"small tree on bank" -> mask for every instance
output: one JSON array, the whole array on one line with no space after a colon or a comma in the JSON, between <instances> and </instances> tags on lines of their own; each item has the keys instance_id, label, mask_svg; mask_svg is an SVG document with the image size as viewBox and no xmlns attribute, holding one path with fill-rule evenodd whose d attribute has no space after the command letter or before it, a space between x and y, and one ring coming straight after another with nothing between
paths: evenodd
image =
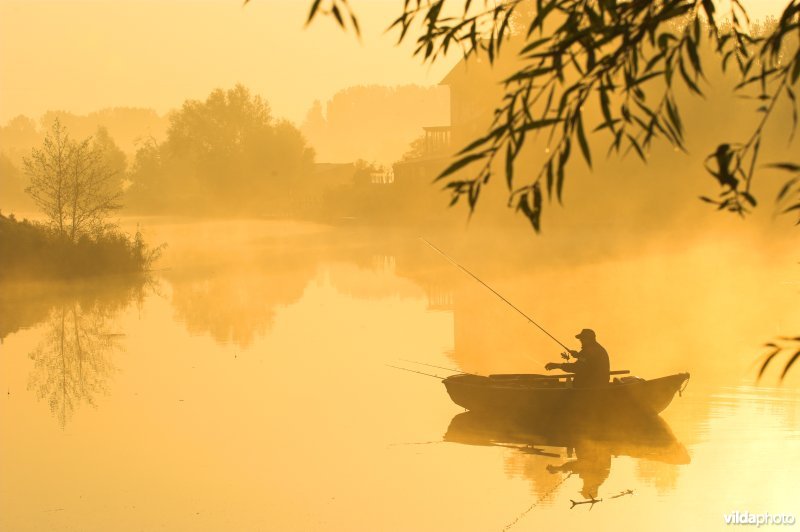
<instances>
[{"instance_id":1,"label":"small tree on bank","mask_svg":"<svg viewBox=\"0 0 800 532\"><path fill-rule=\"evenodd\" d=\"M90 137L80 141L72 140L57 118L44 140L41 148L33 148L30 157L24 158L24 168L31 181L26 190L48 218L48 224L61 236L75 243L83 235L101 233L109 227L106 221L110 214L121 207L120 201L122 193L116 171L108 166L104 148Z\"/></svg>"}]
</instances>

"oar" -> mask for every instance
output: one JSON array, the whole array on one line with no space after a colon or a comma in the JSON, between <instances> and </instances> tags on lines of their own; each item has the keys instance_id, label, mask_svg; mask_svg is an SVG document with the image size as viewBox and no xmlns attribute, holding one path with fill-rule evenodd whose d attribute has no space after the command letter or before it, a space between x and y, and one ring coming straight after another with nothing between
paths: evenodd
<instances>
[{"instance_id":1,"label":"oar","mask_svg":"<svg viewBox=\"0 0 800 532\"><path fill-rule=\"evenodd\" d=\"M567 374L555 375L525 374L497 374L489 375L489 378L497 380L502 380L507 379L509 380L517 378L528 378L534 380L549 380L567 378L573 378L577 375L573 373L565 373ZM629 374L631 370L616 370L609 372L609 375L620 375Z\"/></svg>"},{"instance_id":2,"label":"oar","mask_svg":"<svg viewBox=\"0 0 800 532\"><path fill-rule=\"evenodd\" d=\"M490 378L498 380L520 378L537 379L551 379L574 378L576 374L568 373L569 374L555 375L529 374L494 374L489 376ZM456 373L477 376L483 376L479 374L471 373L460 370L407 359L398 359L406 362L413 363L444 370L451 371ZM609 372L609 375L622 375L629 374L631 370L616 370ZM407 368L399 368L403 369Z\"/></svg>"}]
</instances>

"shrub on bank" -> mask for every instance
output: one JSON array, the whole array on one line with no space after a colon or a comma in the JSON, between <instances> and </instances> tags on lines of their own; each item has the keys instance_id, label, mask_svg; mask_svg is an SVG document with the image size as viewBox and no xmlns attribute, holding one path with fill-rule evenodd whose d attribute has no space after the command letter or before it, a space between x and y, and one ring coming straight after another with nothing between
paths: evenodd
<instances>
[{"instance_id":1,"label":"shrub on bank","mask_svg":"<svg viewBox=\"0 0 800 532\"><path fill-rule=\"evenodd\" d=\"M6 216L0 213L0 278L24 277L55 278L73 278L100 275L143 273L149 269L160 253L160 248L150 249L144 241L139 231L132 237L114 228L92 235L83 235L75 242L42 224L25 220L19 221L12 215Z\"/></svg>"}]
</instances>

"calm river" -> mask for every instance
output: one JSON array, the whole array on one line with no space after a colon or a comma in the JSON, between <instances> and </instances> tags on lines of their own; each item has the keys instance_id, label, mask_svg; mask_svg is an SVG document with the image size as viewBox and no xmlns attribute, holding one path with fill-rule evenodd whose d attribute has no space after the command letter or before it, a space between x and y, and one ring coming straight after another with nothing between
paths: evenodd
<instances>
[{"instance_id":1,"label":"calm river","mask_svg":"<svg viewBox=\"0 0 800 532\"><path fill-rule=\"evenodd\" d=\"M774 370L758 385L754 377L765 341L797 331L800 315L797 257L786 261L784 248L763 246L756 235L701 239L676 245L635 245L635 252L594 252L587 248L571 262L547 236L521 247L481 236L452 238L442 233L426 235L571 346L582 327L593 328L611 356L612 366L648 378L687 371L693 374L687 388L652 425L638 432L541 439L535 427L511 431L477 422L450 401L439 379L387 367L391 364L445 377L449 372L410 361L481 373L541 371L545 362L559 360L559 347L483 287L450 265L414 235L278 221L206 223L154 220L143 227L149 241L170 244L149 282L117 279L67 285L13 285L0 293L0 530L303 530L709 530L726 528L724 515L733 512L792 514L800 520L800 365L780 387ZM572 506L593 497L603 501Z\"/></svg>"}]
</instances>

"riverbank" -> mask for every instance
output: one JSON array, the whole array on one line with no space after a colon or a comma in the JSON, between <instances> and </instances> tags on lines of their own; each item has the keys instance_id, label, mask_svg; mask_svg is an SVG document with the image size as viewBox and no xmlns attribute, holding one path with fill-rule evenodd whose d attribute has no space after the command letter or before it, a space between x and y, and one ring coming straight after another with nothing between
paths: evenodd
<instances>
[{"instance_id":1,"label":"riverbank","mask_svg":"<svg viewBox=\"0 0 800 532\"><path fill-rule=\"evenodd\" d=\"M116 227L109 228L93 236L85 235L73 240L41 223L24 219L20 221L12 214L7 216L0 213L0 279L70 279L106 275L146 273L160 254L160 248L154 249L147 245L139 231L132 236L124 233Z\"/></svg>"}]
</instances>

